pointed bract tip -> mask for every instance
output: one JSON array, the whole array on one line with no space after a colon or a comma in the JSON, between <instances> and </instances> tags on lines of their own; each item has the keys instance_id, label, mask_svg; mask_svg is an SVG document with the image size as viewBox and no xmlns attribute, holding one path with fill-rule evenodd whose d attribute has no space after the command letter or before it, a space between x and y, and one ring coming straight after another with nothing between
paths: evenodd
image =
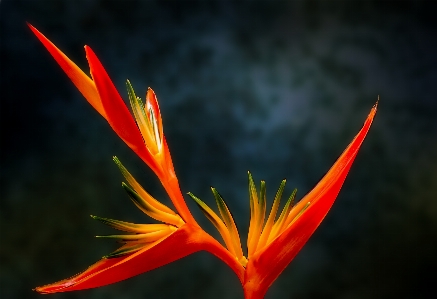
<instances>
[{"instance_id":1,"label":"pointed bract tip","mask_svg":"<svg viewBox=\"0 0 437 299\"><path fill-rule=\"evenodd\" d=\"M33 26L33 25L28 22L26 22L27 25L36 36L39 37L42 35L40 31Z\"/></svg>"},{"instance_id":2,"label":"pointed bract tip","mask_svg":"<svg viewBox=\"0 0 437 299\"><path fill-rule=\"evenodd\" d=\"M373 118L375 115L376 114L379 102L379 96L377 101L372 108L370 112L368 118L369 116L371 121L372 119L373 121ZM369 120L369 118L367 119L365 120L367 121Z\"/></svg>"}]
</instances>

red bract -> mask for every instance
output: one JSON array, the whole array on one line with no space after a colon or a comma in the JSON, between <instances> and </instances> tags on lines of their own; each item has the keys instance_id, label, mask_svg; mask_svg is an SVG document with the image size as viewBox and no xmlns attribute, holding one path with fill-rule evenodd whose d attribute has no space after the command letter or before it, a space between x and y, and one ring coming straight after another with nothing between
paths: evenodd
<instances>
[{"instance_id":1,"label":"red bract","mask_svg":"<svg viewBox=\"0 0 437 299\"><path fill-rule=\"evenodd\" d=\"M123 244L120 248L102 259L80 274L59 282L36 288L39 293L51 293L78 290L97 287L117 282L154 269L201 250L206 250L221 259L235 272L243 287L245 299L258 299L263 298L269 287L297 254L325 217L336 198L375 116L377 105L372 108L362 128L324 177L300 202L294 205L295 190L277 217L281 198L285 184L285 179L280 186L267 218L265 183L261 182L259 193L249 172L249 189L251 216L247 246L248 250L247 258L243 252L238 231L231 214L224 200L216 190L212 189L219 211L219 215L193 194L189 194L221 234L225 247L203 230L194 219L181 193L163 130L162 121L157 98L152 89L148 89L144 102L136 95L131 83L127 81L128 96L131 105L132 113L128 109L104 68L90 47L84 46L90 69L91 78L85 73L33 26L29 25L31 29L79 90L93 107L105 118L116 133L153 171L157 175L175 207L176 212L163 204L145 191L115 156L114 159L127 183L123 183L123 187L134 204L147 215L159 222L155 224L137 224L93 216L91 217L125 233L101 237L117 239Z\"/></svg>"}]
</instances>

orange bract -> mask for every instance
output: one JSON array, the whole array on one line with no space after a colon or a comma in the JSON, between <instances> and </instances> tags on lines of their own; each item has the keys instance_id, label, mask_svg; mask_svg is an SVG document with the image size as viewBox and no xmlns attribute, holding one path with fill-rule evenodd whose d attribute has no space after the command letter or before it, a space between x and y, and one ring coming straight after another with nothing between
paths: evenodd
<instances>
[{"instance_id":1,"label":"orange bract","mask_svg":"<svg viewBox=\"0 0 437 299\"><path fill-rule=\"evenodd\" d=\"M93 107L105 118L116 133L156 174L174 205L176 211L164 205L143 189L117 158L113 158L128 183L122 184L134 204L147 215L162 223L154 224L137 224L93 216L93 218L126 233L102 237L118 239L122 244L120 248L106 256L83 272L68 279L44 286L35 289L40 293L51 293L78 290L97 287L120 281L164 265L200 250L206 250L221 259L235 272L243 287L246 299L258 299L263 298L269 287L297 254L325 217L337 196L352 164L376 114L377 104L372 108L362 128L324 177L299 203L293 205L296 191L292 193L278 217L280 201L285 185L285 180L281 183L274 200L268 217L266 217L267 206L265 182L261 181L259 193L249 172L249 195L251 216L247 241L247 258L243 252L237 227L225 202L218 192L211 188L219 210L219 215L193 194L189 194L220 233L227 249L200 227L191 214L181 193L163 130L162 121L156 94L149 88L144 102L136 95L131 83L127 81L128 95L132 110L131 114L106 71L90 47L84 46L90 68L92 79L35 28L29 24L31 29L79 90Z\"/></svg>"}]
</instances>

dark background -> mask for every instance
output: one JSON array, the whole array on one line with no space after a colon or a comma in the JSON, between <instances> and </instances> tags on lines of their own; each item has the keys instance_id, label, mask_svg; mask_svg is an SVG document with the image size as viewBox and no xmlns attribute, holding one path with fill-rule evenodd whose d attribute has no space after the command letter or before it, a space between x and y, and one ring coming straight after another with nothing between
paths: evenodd
<instances>
[{"instance_id":1,"label":"dark background","mask_svg":"<svg viewBox=\"0 0 437 299\"><path fill-rule=\"evenodd\" d=\"M243 239L247 232L249 213L246 172L250 169L257 181L266 179L270 203L281 180L287 178L286 196L297 186L299 199L314 186L356 134L379 95L381 99L375 121L331 212L301 252L273 285L265 298L430 298L436 281L437 253L437 50L436 5L425 2L326 1L290 2L241 2L57 1L22 1L2 0L0 5L1 55L1 223L0 267L1 298L41 298L31 288L70 276L84 269L117 246L109 240L97 240L92 236L112 232L90 218L89 214L146 223L150 220L134 207L120 186L122 178L110 157L116 155L151 193L163 201L169 202L158 181L83 98L24 23L31 22L88 73L83 47L85 43L94 49L124 97L126 79L130 79L140 96L150 85L157 94L164 119L165 131L183 193L191 191L213 206L210 184L219 190L232 210ZM207 253L198 253L172 264L117 284L87 291L50 295L56 298L244 298L235 274L220 261ZM218 235L194 204L188 203L196 217L212 234Z\"/></svg>"}]
</instances>

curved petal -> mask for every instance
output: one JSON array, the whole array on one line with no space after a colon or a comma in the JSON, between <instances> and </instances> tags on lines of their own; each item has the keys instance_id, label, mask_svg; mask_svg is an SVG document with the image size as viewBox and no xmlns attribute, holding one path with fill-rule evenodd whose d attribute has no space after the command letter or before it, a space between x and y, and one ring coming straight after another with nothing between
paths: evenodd
<instances>
[{"instance_id":1,"label":"curved petal","mask_svg":"<svg viewBox=\"0 0 437 299\"><path fill-rule=\"evenodd\" d=\"M158 170L156 163L147 149L142 138L139 130L132 116L125 103L121 97L106 71L97 57L90 47L85 46L86 55L88 60L92 77L95 84L107 116L107 121L120 138L154 171L157 172Z\"/></svg>"},{"instance_id":2,"label":"curved petal","mask_svg":"<svg viewBox=\"0 0 437 299\"><path fill-rule=\"evenodd\" d=\"M32 31L45 47L60 66L67 75L82 94L91 105L106 119L106 114L102 104L95 85L91 78L87 75L73 62L61 51L49 40L40 32L34 27L30 24L27 24Z\"/></svg>"},{"instance_id":3,"label":"curved petal","mask_svg":"<svg viewBox=\"0 0 437 299\"><path fill-rule=\"evenodd\" d=\"M376 104L372 109L362 128L342 154L323 178L294 208L301 209L306 205L310 203L306 211L278 237L263 250L257 252L247 265L245 283L244 287L247 298L262 298L269 287L301 249L322 221L328 212L336 198L341 188L350 168L367 133L370 127L376 112Z\"/></svg>"},{"instance_id":4,"label":"curved petal","mask_svg":"<svg viewBox=\"0 0 437 299\"><path fill-rule=\"evenodd\" d=\"M202 249L201 242L193 242L191 236L193 233L192 227L185 225L167 237L153 246L136 252L131 255L108 259L104 258L93 265L83 272L68 279L44 286L34 289L41 293L52 293L79 290L98 287L118 282L165 265Z\"/></svg>"}]
</instances>

